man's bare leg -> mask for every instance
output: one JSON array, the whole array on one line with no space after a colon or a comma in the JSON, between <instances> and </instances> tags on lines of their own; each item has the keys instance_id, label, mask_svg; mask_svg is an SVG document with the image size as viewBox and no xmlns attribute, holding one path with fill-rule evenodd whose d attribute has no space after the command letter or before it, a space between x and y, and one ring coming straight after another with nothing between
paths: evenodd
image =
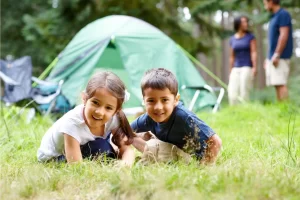
<instances>
[{"instance_id":1,"label":"man's bare leg","mask_svg":"<svg viewBox=\"0 0 300 200\"><path fill-rule=\"evenodd\" d=\"M279 86L275 86L277 98L278 101L283 101L288 99L288 89L286 85L277 85Z\"/></svg>"}]
</instances>

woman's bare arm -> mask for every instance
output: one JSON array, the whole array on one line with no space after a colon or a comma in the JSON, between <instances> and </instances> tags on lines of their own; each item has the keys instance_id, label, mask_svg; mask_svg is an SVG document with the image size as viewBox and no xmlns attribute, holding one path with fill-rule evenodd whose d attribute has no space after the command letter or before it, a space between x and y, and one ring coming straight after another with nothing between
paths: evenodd
<instances>
[{"instance_id":1,"label":"woman's bare arm","mask_svg":"<svg viewBox=\"0 0 300 200\"><path fill-rule=\"evenodd\" d=\"M250 48L252 65L252 75L255 76L256 76L257 72L257 53L256 40L254 39L250 41Z\"/></svg>"},{"instance_id":2,"label":"woman's bare arm","mask_svg":"<svg viewBox=\"0 0 300 200\"><path fill-rule=\"evenodd\" d=\"M233 49L230 47L230 53L229 64L230 70L229 68L230 72L229 70L230 73L232 69L234 65L234 63L235 57Z\"/></svg>"}]
</instances>

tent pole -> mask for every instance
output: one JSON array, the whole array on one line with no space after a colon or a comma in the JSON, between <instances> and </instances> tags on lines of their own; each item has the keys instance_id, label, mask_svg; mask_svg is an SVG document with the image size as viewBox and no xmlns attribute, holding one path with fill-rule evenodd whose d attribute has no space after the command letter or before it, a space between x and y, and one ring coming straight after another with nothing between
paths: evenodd
<instances>
[{"instance_id":1,"label":"tent pole","mask_svg":"<svg viewBox=\"0 0 300 200\"><path fill-rule=\"evenodd\" d=\"M192 55L179 45L177 44L180 49L195 63L203 70L215 80L223 87L227 90L228 90L228 86L214 74L206 67L195 58Z\"/></svg>"},{"instance_id":2,"label":"tent pole","mask_svg":"<svg viewBox=\"0 0 300 200\"><path fill-rule=\"evenodd\" d=\"M38 79L42 80L48 75L51 70L56 64L58 60L58 57L56 57L49 65L42 73L38 78ZM33 87L37 85L38 84L34 82L32 85Z\"/></svg>"}]
</instances>

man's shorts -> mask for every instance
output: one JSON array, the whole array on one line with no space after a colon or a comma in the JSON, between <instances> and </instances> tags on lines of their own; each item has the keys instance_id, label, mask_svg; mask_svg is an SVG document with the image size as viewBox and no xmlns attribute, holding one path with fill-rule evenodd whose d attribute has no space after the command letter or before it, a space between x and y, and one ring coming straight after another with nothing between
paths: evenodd
<instances>
[{"instance_id":1,"label":"man's shorts","mask_svg":"<svg viewBox=\"0 0 300 200\"><path fill-rule=\"evenodd\" d=\"M290 60L288 59L280 59L278 64L276 68L269 59L266 62L266 70L265 68L266 76L266 85L268 86L287 85L288 78L290 69L289 64L290 64Z\"/></svg>"}]
</instances>

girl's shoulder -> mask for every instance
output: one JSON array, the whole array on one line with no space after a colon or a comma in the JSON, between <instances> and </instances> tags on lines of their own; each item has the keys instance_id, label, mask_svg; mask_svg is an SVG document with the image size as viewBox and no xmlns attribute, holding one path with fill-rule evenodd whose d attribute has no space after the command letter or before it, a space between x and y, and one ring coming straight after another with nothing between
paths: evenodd
<instances>
[{"instance_id":1,"label":"girl's shoulder","mask_svg":"<svg viewBox=\"0 0 300 200\"><path fill-rule=\"evenodd\" d=\"M79 105L74 108L66 113L63 117L58 120L63 121L71 121L75 123L82 124L80 123L84 123L83 112L84 105L82 104L80 105Z\"/></svg>"}]
</instances>

